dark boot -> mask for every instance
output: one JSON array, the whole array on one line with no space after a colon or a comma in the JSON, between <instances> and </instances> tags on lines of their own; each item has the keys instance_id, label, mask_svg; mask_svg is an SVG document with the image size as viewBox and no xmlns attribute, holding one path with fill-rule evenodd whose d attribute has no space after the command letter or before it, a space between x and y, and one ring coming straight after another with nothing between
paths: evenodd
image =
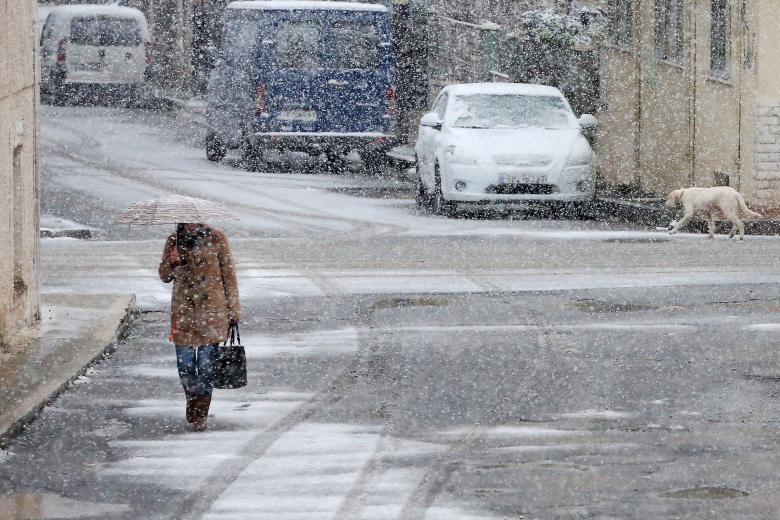
<instances>
[{"instance_id":1,"label":"dark boot","mask_svg":"<svg viewBox=\"0 0 780 520\"><path fill-rule=\"evenodd\" d=\"M195 418L192 424L195 431L206 431L207 427L207 422L208 412L210 407L211 397L210 395L195 396L194 409Z\"/></svg>"},{"instance_id":2,"label":"dark boot","mask_svg":"<svg viewBox=\"0 0 780 520\"><path fill-rule=\"evenodd\" d=\"M186 421L191 424L194 423L196 418L195 407L197 396L190 393L186 393Z\"/></svg>"}]
</instances>

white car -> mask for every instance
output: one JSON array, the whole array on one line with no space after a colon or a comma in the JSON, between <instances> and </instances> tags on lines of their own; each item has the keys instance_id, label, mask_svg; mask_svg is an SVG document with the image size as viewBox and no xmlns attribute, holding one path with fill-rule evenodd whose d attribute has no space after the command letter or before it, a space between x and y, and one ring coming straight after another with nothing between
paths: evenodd
<instances>
[{"instance_id":1,"label":"white car","mask_svg":"<svg viewBox=\"0 0 780 520\"><path fill-rule=\"evenodd\" d=\"M142 12L133 8L111 5L66 5L51 8L46 17L41 34L41 81L44 92L59 94L67 85L86 84L120 86L136 88L145 82L152 60L152 45L146 20Z\"/></svg>"},{"instance_id":2,"label":"white car","mask_svg":"<svg viewBox=\"0 0 780 520\"><path fill-rule=\"evenodd\" d=\"M444 88L437 97L431 112L421 118L416 146L417 166L417 202L419 207L429 207L438 214L451 214L462 203L474 204L546 202L566 203L574 206L591 201L594 196L595 155L583 132L596 128L596 118L587 114L577 119L564 96L558 89L548 86L506 83L450 85Z\"/></svg>"}]
</instances>

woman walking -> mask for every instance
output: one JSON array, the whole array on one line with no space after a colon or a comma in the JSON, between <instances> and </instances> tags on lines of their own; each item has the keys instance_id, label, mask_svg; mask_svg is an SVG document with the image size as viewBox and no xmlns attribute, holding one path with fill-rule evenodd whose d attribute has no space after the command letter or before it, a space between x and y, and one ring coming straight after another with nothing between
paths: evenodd
<instances>
[{"instance_id":1,"label":"woman walking","mask_svg":"<svg viewBox=\"0 0 780 520\"><path fill-rule=\"evenodd\" d=\"M175 344L178 370L186 398L186 418L196 431L206 430L212 391L211 380L216 346L225 339L230 325L237 324L240 317L240 304L235 270L231 252L226 238L222 232L202 224L182 223L177 225L177 231L167 238L159 271L160 278L165 283L173 282L171 310L171 327L170 340Z\"/></svg>"}]
</instances>

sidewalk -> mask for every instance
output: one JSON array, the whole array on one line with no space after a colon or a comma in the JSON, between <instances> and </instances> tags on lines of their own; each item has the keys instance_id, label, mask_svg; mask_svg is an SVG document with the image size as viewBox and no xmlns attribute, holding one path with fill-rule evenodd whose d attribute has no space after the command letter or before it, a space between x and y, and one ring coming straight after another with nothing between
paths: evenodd
<instances>
[{"instance_id":1,"label":"sidewalk","mask_svg":"<svg viewBox=\"0 0 780 520\"><path fill-rule=\"evenodd\" d=\"M665 206L665 199L621 197L611 194L598 195L594 210L594 217L598 220L630 222L651 227L667 229L672 221L680 218L682 214L682 208L672 209ZM775 209L757 211L767 216L763 220L745 221L745 235L780 235L780 211ZM695 217L684 231L691 232L707 233L707 223L704 218ZM718 221L717 233L727 233L731 228L731 224L725 221Z\"/></svg>"},{"instance_id":2,"label":"sidewalk","mask_svg":"<svg viewBox=\"0 0 780 520\"><path fill-rule=\"evenodd\" d=\"M123 295L45 294L43 297L40 328L29 331L7 348L0 352L0 446L4 445L26 423L33 419L38 412L84 372L90 364L111 350L128 326L135 303L134 295Z\"/></svg>"}]
</instances>

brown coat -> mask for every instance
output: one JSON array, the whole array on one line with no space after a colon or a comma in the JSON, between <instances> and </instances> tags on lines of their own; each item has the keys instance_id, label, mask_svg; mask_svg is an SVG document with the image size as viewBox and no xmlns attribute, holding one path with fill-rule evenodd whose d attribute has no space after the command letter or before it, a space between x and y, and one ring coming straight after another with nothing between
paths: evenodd
<instances>
[{"instance_id":1,"label":"brown coat","mask_svg":"<svg viewBox=\"0 0 780 520\"><path fill-rule=\"evenodd\" d=\"M165 283L173 282L171 309L171 339L177 345L194 347L217 343L225 340L227 333L230 319L240 320L240 306L236 274L232 256L226 237L220 231L210 228L210 235L205 238L188 253L188 260L184 265L172 266L168 259L172 249L176 247L176 233L169 236L166 242L162 260L159 266L160 279Z\"/></svg>"}]
</instances>

